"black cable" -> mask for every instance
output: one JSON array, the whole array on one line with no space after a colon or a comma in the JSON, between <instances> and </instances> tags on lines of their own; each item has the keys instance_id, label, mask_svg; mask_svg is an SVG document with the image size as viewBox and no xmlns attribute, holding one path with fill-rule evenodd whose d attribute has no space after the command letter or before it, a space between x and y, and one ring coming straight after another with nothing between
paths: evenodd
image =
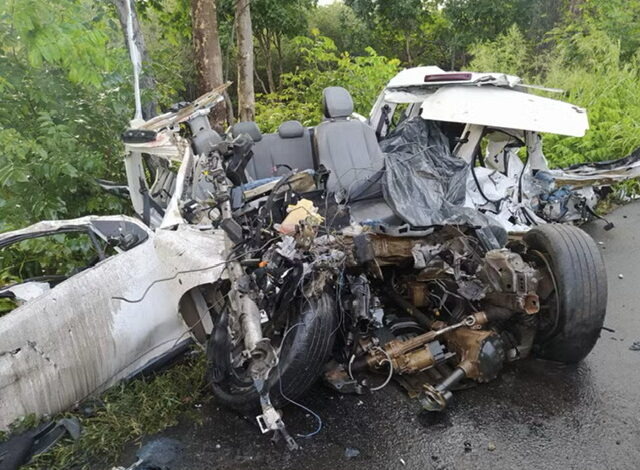
<instances>
[{"instance_id":1,"label":"black cable","mask_svg":"<svg viewBox=\"0 0 640 470\"><path fill-rule=\"evenodd\" d=\"M527 155L522 169L519 178L518 186L519 186L518 202L522 202L522 181L524 173L529 162L530 156L530 155L527 149Z\"/></svg>"},{"instance_id":2,"label":"black cable","mask_svg":"<svg viewBox=\"0 0 640 470\"><path fill-rule=\"evenodd\" d=\"M496 205L496 210L490 212L499 213L501 202L508 198L506 197L497 200L493 200L487 197L483 191L480 184L475 171L475 166L477 161L478 153L476 152L474 156L473 160L471 164L471 171L474 181L481 196L488 202Z\"/></svg>"},{"instance_id":3,"label":"black cable","mask_svg":"<svg viewBox=\"0 0 640 470\"><path fill-rule=\"evenodd\" d=\"M231 261L237 260L248 253L260 251L266 247L271 242L280 237L273 237L266 242L259 248L254 249L233 258L230 258L232 254L246 242L243 242L234 247L227 259L219 263L201 268L191 269L192 270L177 271L173 276L165 278L157 279L151 282L144 291L141 297L137 299L129 299L117 296L110 297L115 300L121 300L128 303L139 303L144 299L149 291L155 284L172 280L182 274L186 274L196 272L200 272L216 268L223 265L227 265Z\"/></svg>"}]
</instances>

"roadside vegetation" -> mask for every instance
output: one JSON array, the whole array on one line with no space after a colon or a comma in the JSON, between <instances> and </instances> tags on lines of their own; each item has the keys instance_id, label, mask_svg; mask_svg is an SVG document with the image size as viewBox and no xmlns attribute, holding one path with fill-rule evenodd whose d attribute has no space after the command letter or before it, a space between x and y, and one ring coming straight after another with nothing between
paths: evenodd
<instances>
[{"instance_id":1,"label":"roadside vegetation","mask_svg":"<svg viewBox=\"0 0 640 470\"><path fill-rule=\"evenodd\" d=\"M640 146L640 22L640 0L346 0L319 7L314 0L252 0L251 7L255 69L250 78L256 93L255 116L263 132L273 132L283 120L296 119L309 126L321 121L320 91L328 85L345 86L354 97L356 111L366 116L383 84L403 67L429 64L451 69L504 72L523 76L528 83L566 90L559 97L588 109L591 128L584 138L545 136L545 152L553 166L620 158ZM119 1L63 0L3 0L0 4L0 231L11 230L40 220L129 212L128 202L103 192L94 179L125 181L119 135L133 116L132 72L116 7ZM94 459L115 463L125 443L175 424L180 415L208 397L204 380L204 357L197 355L163 373L114 388L95 401L99 405L88 415L77 411L83 426L83 436L76 442L66 441L32 463L32 468L60 468L81 467ZM222 79L238 82L238 75L235 1L227 0L140 0L135 2L146 45L143 100L165 111L172 103L195 99L203 86L194 41L198 32L192 19L194 4L217 5L217 32L222 53L219 58ZM47 273L86 253L86 246L70 241L61 249L29 246L0 252L0 285L15 281L27 273ZM240 97L232 85L222 126L231 122ZM635 195L639 185L632 181L618 187L618 195ZM0 299L0 314L14 307L9 300Z\"/></svg>"},{"instance_id":2,"label":"roadside vegetation","mask_svg":"<svg viewBox=\"0 0 640 470\"><path fill-rule=\"evenodd\" d=\"M80 438L75 441L68 436L50 451L35 458L27 468L34 469L60 470L71 468L110 468L119 463L119 458L126 444L139 442L143 436L153 434L177 423L180 416L198 423L201 415L196 410L211 397L206 391L205 376L206 359L200 350L194 350L187 358L164 372L114 387L98 398L89 400L76 410L61 415L54 418L74 417L78 419L82 427ZM38 420L31 416L15 424L16 432L38 425Z\"/></svg>"}]
</instances>

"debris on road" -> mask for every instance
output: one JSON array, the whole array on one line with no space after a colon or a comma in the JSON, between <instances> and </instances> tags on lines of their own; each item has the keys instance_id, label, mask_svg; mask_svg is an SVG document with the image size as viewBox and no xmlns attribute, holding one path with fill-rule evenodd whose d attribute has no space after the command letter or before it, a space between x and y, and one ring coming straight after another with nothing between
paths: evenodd
<instances>
[{"instance_id":1,"label":"debris on road","mask_svg":"<svg viewBox=\"0 0 640 470\"><path fill-rule=\"evenodd\" d=\"M164 437L153 440L147 443L140 448L136 454L138 461L131 466L126 470L171 470L176 468L179 463L180 456L184 449L184 445L177 440Z\"/></svg>"},{"instance_id":2,"label":"debris on road","mask_svg":"<svg viewBox=\"0 0 640 470\"><path fill-rule=\"evenodd\" d=\"M57 421L49 421L15 436L4 442L0 443L0 469L5 470L16 470L28 462L31 458L44 453L51 449L58 441L68 435L74 440L78 439L82 431L81 424L77 418L64 418Z\"/></svg>"},{"instance_id":3,"label":"debris on road","mask_svg":"<svg viewBox=\"0 0 640 470\"><path fill-rule=\"evenodd\" d=\"M348 447L345 450L345 457L348 459L350 459L358 457L360 455L360 451L356 448Z\"/></svg>"}]
</instances>

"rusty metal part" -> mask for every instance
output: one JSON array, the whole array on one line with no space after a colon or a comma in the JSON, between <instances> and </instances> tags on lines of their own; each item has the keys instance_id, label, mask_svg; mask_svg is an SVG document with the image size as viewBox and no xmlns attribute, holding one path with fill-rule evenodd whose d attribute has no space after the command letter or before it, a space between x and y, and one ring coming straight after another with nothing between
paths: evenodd
<instances>
[{"instance_id":1,"label":"rusty metal part","mask_svg":"<svg viewBox=\"0 0 640 470\"><path fill-rule=\"evenodd\" d=\"M464 370L466 377L470 378L479 382L486 382L495 378L500 370L505 356L504 347L500 338L495 332L488 330L477 330L469 328L460 328L446 332L444 337L450 350L455 351L460 359L459 368Z\"/></svg>"},{"instance_id":2,"label":"rusty metal part","mask_svg":"<svg viewBox=\"0 0 640 470\"><path fill-rule=\"evenodd\" d=\"M523 309L525 313L530 314L534 314L540 311L540 306L539 299L537 294L528 294L524 296L524 300Z\"/></svg>"},{"instance_id":3,"label":"rusty metal part","mask_svg":"<svg viewBox=\"0 0 640 470\"><path fill-rule=\"evenodd\" d=\"M452 396L451 388L453 388L466 377L466 373L463 368L457 367L452 373L436 386L429 384L423 384L423 398L420 400L423 408L429 411L443 411L451 400Z\"/></svg>"},{"instance_id":4,"label":"rusty metal part","mask_svg":"<svg viewBox=\"0 0 640 470\"><path fill-rule=\"evenodd\" d=\"M447 326L444 322L434 322L434 329L423 334L404 340L399 339L391 341L382 347L370 348L369 353L363 361L359 361L356 368L361 367L365 364L374 369L380 368L386 361L390 360L395 372L399 374L409 374L419 372L435 365L437 360L430 348L429 344L439 337L462 327L469 328L486 322L486 316L482 311L465 318L462 322Z\"/></svg>"},{"instance_id":5,"label":"rusty metal part","mask_svg":"<svg viewBox=\"0 0 640 470\"><path fill-rule=\"evenodd\" d=\"M540 304L538 296L536 293L529 293L522 295L499 292L492 292L494 293L487 294L485 300L491 305L507 309L513 312L519 312L529 314L529 315L538 313L540 309ZM490 310L490 307L485 306L486 310Z\"/></svg>"},{"instance_id":6,"label":"rusty metal part","mask_svg":"<svg viewBox=\"0 0 640 470\"><path fill-rule=\"evenodd\" d=\"M491 380L497 376L505 360L505 353L501 338L492 331L467 328L459 328L454 330L449 330L445 335L448 347L458 355L460 362L454 371L437 385L424 384L421 403L424 408L431 411L440 411L444 409L452 397L451 389L466 377L481 382L485 382Z\"/></svg>"},{"instance_id":7,"label":"rusty metal part","mask_svg":"<svg viewBox=\"0 0 640 470\"><path fill-rule=\"evenodd\" d=\"M413 259L412 249L420 243L423 239L410 237L395 237L371 233L367 233L364 239L359 241L360 244L367 244L366 249L370 257L373 257L378 265L394 265L408 259ZM351 252L355 251L355 246L354 237L349 236L340 237L340 243L342 247ZM359 264L355 255L349 258L355 265Z\"/></svg>"},{"instance_id":8,"label":"rusty metal part","mask_svg":"<svg viewBox=\"0 0 640 470\"><path fill-rule=\"evenodd\" d=\"M485 311L482 311L478 312L474 312L473 316L476 322L477 323L471 327L473 328L478 328L487 324L490 320L490 318Z\"/></svg>"},{"instance_id":9,"label":"rusty metal part","mask_svg":"<svg viewBox=\"0 0 640 470\"><path fill-rule=\"evenodd\" d=\"M485 271L487 280L495 291L509 292L523 295L531 291L535 291L535 286L536 282L534 277L535 269L525 262L520 255L507 249L501 249L497 250L491 250L487 252L484 258Z\"/></svg>"},{"instance_id":10,"label":"rusty metal part","mask_svg":"<svg viewBox=\"0 0 640 470\"><path fill-rule=\"evenodd\" d=\"M540 308L539 300L536 291L541 277L540 272L524 261L520 255L507 249L500 249L487 252L484 258L484 268L481 273L482 280L490 286L492 292L487 293L486 300L491 304L517 312L529 314L536 314Z\"/></svg>"},{"instance_id":11,"label":"rusty metal part","mask_svg":"<svg viewBox=\"0 0 640 470\"><path fill-rule=\"evenodd\" d=\"M421 325L426 328L431 328L432 322L431 318L422 312L417 308L410 302L405 299L391 288L387 294L393 301L407 313L413 317Z\"/></svg>"},{"instance_id":12,"label":"rusty metal part","mask_svg":"<svg viewBox=\"0 0 640 470\"><path fill-rule=\"evenodd\" d=\"M348 372L342 364L334 363L324 371L324 381L328 384L335 390L341 393L349 393L364 394L364 387L356 380L349 376Z\"/></svg>"},{"instance_id":13,"label":"rusty metal part","mask_svg":"<svg viewBox=\"0 0 640 470\"><path fill-rule=\"evenodd\" d=\"M407 374L416 373L431 367L437 363L427 344L422 347L391 359L395 371L399 374Z\"/></svg>"},{"instance_id":14,"label":"rusty metal part","mask_svg":"<svg viewBox=\"0 0 640 470\"><path fill-rule=\"evenodd\" d=\"M426 283L422 282L413 281L408 283L409 293L410 299L412 304L417 307L424 307L429 304L428 297L428 289Z\"/></svg>"},{"instance_id":15,"label":"rusty metal part","mask_svg":"<svg viewBox=\"0 0 640 470\"><path fill-rule=\"evenodd\" d=\"M424 396L421 400L422 407L429 411L441 411L445 409L453 394L448 390L441 390L437 387L430 384L423 384L423 390ZM455 371L458 372L459 368Z\"/></svg>"}]
</instances>

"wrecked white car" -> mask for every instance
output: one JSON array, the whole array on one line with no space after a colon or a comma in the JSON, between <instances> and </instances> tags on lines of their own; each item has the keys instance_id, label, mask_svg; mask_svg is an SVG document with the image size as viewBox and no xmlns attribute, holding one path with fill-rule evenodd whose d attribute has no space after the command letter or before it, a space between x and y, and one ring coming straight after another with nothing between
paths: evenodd
<instances>
[{"instance_id":1,"label":"wrecked white car","mask_svg":"<svg viewBox=\"0 0 640 470\"><path fill-rule=\"evenodd\" d=\"M55 413L174 352L189 334L206 345L212 391L221 404L256 415L261 430L283 436L290 449L297 447L277 409L298 398L320 377L339 392L360 393L382 389L395 377L406 388L416 393L427 410L443 410L459 386L495 379L505 363L536 355L561 362L580 362L595 345L604 320L607 294L606 274L600 253L591 238L575 226L537 223L545 221L532 193L546 167L537 132L581 133L588 127L584 111L556 101L553 108L573 117L535 127L531 122L545 118L545 101L532 100L536 115L512 120L482 115L467 121L439 104L438 96L458 90L498 90L526 105L528 94L499 86L473 87L474 73L464 86L419 90L388 87L375 105L368 124L352 117L353 103L347 90L336 86L325 89L322 103L325 120L314 128L305 128L297 121L284 122L275 134L262 134L254 122L238 123L223 137L210 128L207 113L221 98L218 89L187 106L148 121L136 121L124 135L129 194L140 220L98 217L43 225L1 235L0 243L78 226L121 251L55 285L38 286L35 295L13 285L4 290L25 303L0 319L0 426L26 413ZM408 104L400 120L393 117L398 103ZM475 166L485 138L484 166ZM517 147L526 149L525 164L517 156Z\"/></svg>"},{"instance_id":2,"label":"wrecked white car","mask_svg":"<svg viewBox=\"0 0 640 470\"><path fill-rule=\"evenodd\" d=\"M564 169L549 169L542 147L542 133L582 137L589 127L586 110L571 104L527 93L531 89L558 92L562 91L525 84L519 77L498 73L446 72L436 66L408 68L391 79L376 101L370 114L369 121L379 139L384 139L403 120L418 116L437 123L449 140L452 154L468 163L471 169L468 179L465 205L491 214L510 232L523 232L532 226L548 222L584 222L598 216L595 211L596 204L608 191L607 186L640 175L640 157L632 155L623 159L589 164L580 164Z\"/></svg>"}]
</instances>

